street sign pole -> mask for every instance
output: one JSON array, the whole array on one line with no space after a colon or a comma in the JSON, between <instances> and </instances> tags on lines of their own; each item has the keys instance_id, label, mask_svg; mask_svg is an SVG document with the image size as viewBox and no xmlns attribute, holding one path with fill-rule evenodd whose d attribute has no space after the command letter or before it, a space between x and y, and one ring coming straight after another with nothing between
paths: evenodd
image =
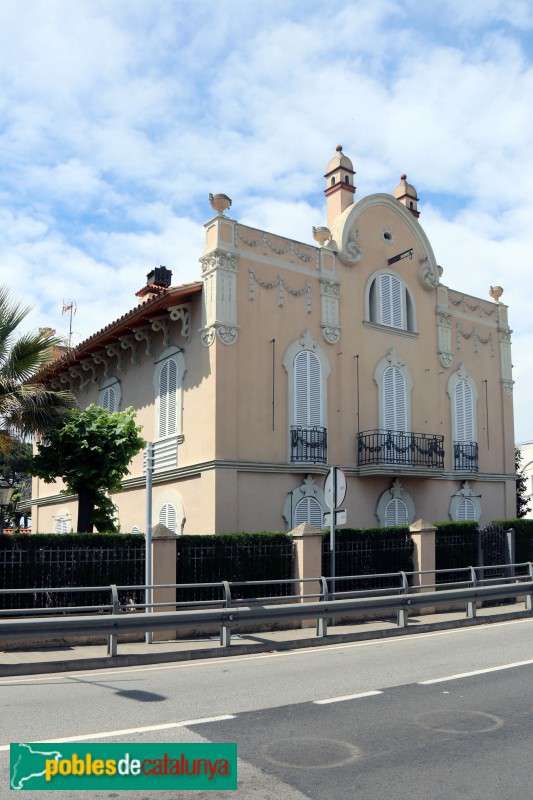
<instances>
[{"instance_id":1,"label":"street sign pole","mask_svg":"<svg viewBox=\"0 0 533 800\"><path fill-rule=\"evenodd\" d=\"M145 544L146 548L145 561L145 583L147 587L152 584L152 484L153 462L153 443L148 441L145 452L146 486L146 517ZM150 613L154 610L151 606L152 602L152 589L146 588L145 593L146 613ZM148 630L145 634L145 641L148 645L152 643L152 632Z\"/></svg>"},{"instance_id":2,"label":"street sign pole","mask_svg":"<svg viewBox=\"0 0 533 800\"><path fill-rule=\"evenodd\" d=\"M332 488L333 494L333 506L331 515L330 532L330 574L332 579L331 590L334 596L335 590L335 533L336 519L337 497L337 484L336 477L334 474L333 479L333 484Z\"/></svg>"}]
</instances>

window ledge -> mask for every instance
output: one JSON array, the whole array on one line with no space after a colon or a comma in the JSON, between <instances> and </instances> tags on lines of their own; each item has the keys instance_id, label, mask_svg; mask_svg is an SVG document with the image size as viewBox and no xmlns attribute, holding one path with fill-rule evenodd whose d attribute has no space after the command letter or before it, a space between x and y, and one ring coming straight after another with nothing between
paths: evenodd
<instances>
[{"instance_id":1,"label":"window ledge","mask_svg":"<svg viewBox=\"0 0 533 800\"><path fill-rule=\"evenodd\" d=\"M387 332L388 334L393 333L410 338L418 338L419 334L418 332L386 325L365 320L363 323L364 326L373 329Z\"/></svg>"}]
</instances>

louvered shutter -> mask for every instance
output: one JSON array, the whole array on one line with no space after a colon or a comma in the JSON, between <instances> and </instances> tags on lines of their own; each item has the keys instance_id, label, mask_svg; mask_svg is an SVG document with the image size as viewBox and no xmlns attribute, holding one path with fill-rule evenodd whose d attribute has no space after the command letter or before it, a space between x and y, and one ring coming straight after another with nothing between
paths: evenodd
<instances>
[{"instance_id":1,"label":"louvered shutter","mask_svg":"<svg viewBox=\"0 0 533 800\"><path fill-rule=\"evenodd\" d=\"M55 528L55 532L60 534L64 533L68 533L69 524L68 523L68 519L65 517L56 518L54 528Z\"/></svg>"},{"instance_id":2,"label":"louvered shutter","mask_svg":"<svg viewBox=\"0 0 533 800\"><path fill-rule=\"evenodd\" d=\"M407 429L407 404L405 378L400 370L396 367L391 366L387 367L383 375L383 426L385 430L390 430L404 433Z\"/></svg>"},{"instance_id":3,"label":"louvered shutter","mask_svg":"<svg viewBox=\"0 0 533 800\"><path fill-rule=\"evenodd\" d=\"M109 412L114 413L116 412L116 393L114 387L109 387L104 390L102 397L102 401L101 404L103 408L107 409Z\"/></svg>"},{"instance_id":4,"label":"louvered shutter","mask_svg":"<svg viewBox=\"0 0 533 800\"><path fill-rule=\"evenodd\" d=\"M404 525L408 524L408 514L406 505L400 498L392 498L386 506L385 515L385 526L391 526Z\"/></svg>"},{"instance_id":5,"label":"louvered shutter","mask_svg":"<svg viewBox=\"0 0 533 800\"><path fill-rule=\"evenodd\" d=\"M158 434L160 438L172 435L176 433L177 425L177 362L173 359L169 359L161 368L159 383L159 429Z\"/></svg>"},{"instance_id":6,"label":"louvered shutter","mask_svg":"<svg viewBox=\"0 0 533 800\"><path fill-rule=\"evenodd\" d=\"M321 366L317 356L309 350L303 350L297 354L294 363L294 396L295 400L294 415L295 425L305 427L322 426L322 407Z\"/></svg>"},{"instance_id":7,"label":"louvered shutter","mask_svg":"<svg viewBox=\"0 0 533 800\"><path fill-rule=\"evenodd\" d=\"M323 515L321 506L315 498L309 497L305 497L298 502L294 510L293 519L293 525L296 526L306 522L320 530L323 526Z\"/></svg>"},{"instance_id":8,"label":"louvered shutter","mask_svg":"<svg viewBox=\"0 0 533 800\"><path fill-rule=\"evenodd\" d=\"M457 508L457 513L456 517L457 521L475 520L476 519L474 503L468 498L464 498L459 501Z\"/></svg>"},{"instance_id":9,"label":"louvered shutter","mask_svg":"<svg viewBox=\"0 0 533 800\"><path fill-rule=\"evenodd\" d=\"M175 507L171 504L167 503L162 506L159 513L159 523L163 525L168 528L171 532L176 533L177 521L177 516Z\"/></svg>"},{"instance_id":10,"label":"louvered shutter","mask_svg":"<svg viewBox=\"0 0 533 800\"><path fill-rule=\"evenodd\" d=\"M473 395L472 389L469 383L465 380L461 380L456 384L454 397L455 401L455 416L456 440L463 442L472 442L476 441L476 437L474 429L474 418Z\"/></svg>"},{"instance_id":11,"label":"louvered shutter","mask_svg":"<svg viewBox=\"0 0 533 800\"><path fill-rule=\"evenodd\" d=\"M404 288L402 282L395 276L388 274L382 274L380 277L380 294L381 322L386 325L399 328L405 328L404 317L404 307L403 296Z\"/></svg>"}]
</instances>

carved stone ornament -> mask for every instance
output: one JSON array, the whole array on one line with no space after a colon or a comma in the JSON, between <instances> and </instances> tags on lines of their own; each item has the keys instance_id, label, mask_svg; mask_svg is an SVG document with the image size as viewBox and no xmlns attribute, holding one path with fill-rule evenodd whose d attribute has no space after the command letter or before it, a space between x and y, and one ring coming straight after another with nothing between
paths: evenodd
<instances>
[{"instance_id":1,"label":"carved stone ornament","mask_svg":"<svg viewBox=\"0 0 533 800\"><path fill-rule=\"evenodd\" d=\"M152 330L156 332L161 331L163 334L163 344L166 349L170 346L170 321L168 317L160 317L156 318L150 319Z\"/></svg>"},{"instance_id":2,"label":"carved stone ornament","mask_svg":"<svg viewBox=\"0 0 533 800\"><path fill-rule=\"evenodd\" d=\"M337 298L339 297L340 289L339 282L329 279L319 279L320 288L320 292L321 296L327 296Z\"/></svg>"},{"instance_id":3,"label":"carved stone ornament","mask_svg":"<svg viewBox=\"0 0 533 800\"><path fill-rule=\"evenodd\" d=\"M97 384L98 380L98 372L97 367L95 363L92 359L88 358L81 361L81 366L83 370L91 372L91 377L90 379L93 384Z\"/></svg>"},{"instance_id":4,"label":"carved stone ornament","mask_svg":"<svg viewBox=\"0 0 533 800\"><path fill-rule=\"evenodd\" d=\"M448 312L439 310L437 313L437 317L438 325L445 327L451 327L451 322L452 314Z\"/></svg>"},{"instance_id":5,"label":"carved stone ornament","mask_svg":"<svg viewBox=\"0 0 533 800\"><path fill-rule=\"evenodd\" d=\"M357 243L357 239L359 231L357 229L353 228L349 233L345 240L343 239L342 245L338 253L338 257L342 263L348 266L354 265L362 259L362 251L360 247Z\"/></svg>"},{"instance_id":6,"label":"carved stone ornament","mask_svg":"<svg viewBox=\"0 0 533 800\"><path fill-rule=\"evenodd\" d=\"M420 259L420 265L418 273L419 282L424 289L429 290L436 288L439 284L439 275L437 266L431 264L427 256Z\"/></svg>"},{"instance_id":7,"label":"carved stone ornament","mask_svg":"<svg viewBox=\"0 0 533 800\"><path fill-rule=\"evenodd\" d=\"M213 326L202 329L199 331L202 345L205 347L210 347L213 343L215 339L216 335L216 328Z\"/></svg>"},{"instance_id":8,"label":"carved stone ornament","mask_svg":"<svg viewBox=\"0 0 533 800\"><path fill-rule=\"evenodd\" d=\"M117 359L117 369L119 372L123 372L123 355L122 350L119 343L113 343L106 346L106 352L109 357L115 356Z\"/></svg>"},{"instance_id":9,"label":"carved stone ornament","mask_svg":"<svg viewBox=\"0 0 533 800\"><path fill-rule=\"evenodd\" d=\"M153 334L151 326L150 327L146 326L146 327L137 328L133 329L135 339L139 342L146 341L146 355L150 357L153 355Z\"/></svg>"},{"instance_id":10,"label":"carved stone ornament","mask_svg":"<svg viewBox=\"0 0 533 800\"><path fill-rule=\"evenodd\" d=\"M217 249L199 259L202 266L201 269L203 275L215 269L222 269L236 272L239 256L233 253L218 249Z\"/></svg>"},{"instance_id":11,"label":"carved stone ornament","mask_svg":"<svg viewBox=\"0 0 533 800\"><path fill-rule=\"evenodd\" d=\"M93 360L96 365L103 364L104 368L104 377L108 378L110 374L110 359L105 351L100 351L92 354Z\"/></svg>"},{"instance_id":12,"label":"carved stone ornament","mask_svg":"<svg viewBox=\"0 0 533 800\"><path fill-rule=\"evenodd\" d=\"M302 333L302 335L298 341L302 349L315 351L317 344L310 330L308 329Z\"/></svg>"},{"instance_id":13,"label":"carved stone ornament","mask_svg":"<svg viewBox=\"0 0 533 800\"><path fill-rule=\"evenodd\" d=\"M237 338L238 332L238 328L233 326L225 326L221 325L217 327L217 335L220 341L225 344L228 345L234 344Z\"/></svg>"},{"instance_id":14,"label":"carved stone ornament","mask_svg":"<svg viewBox=\"0 0 533 800\"><path fill-rule=\"evenodd\" d=\"M201 342L204 347L210 347L213 343L216 336L224 345L231 345L236 342L238 335L238 327L234 326L227 326L219 324L215 324L200 330L200 334Z\"/></svg>"},{"instance_id":15,"label":"carved stone ornament","mask_svg":"<svg viewBox=\"0 0 533 800\"><path fill-rule=\"evenodd\" d=\"M119 337L121 348L125 350L130 348L132 352L131 359L131 363L139 367L139 362L140 364L138 353L137 342L134 335L130 334L131 335L127 335Z\"/></svg>"},{"instance_id":16,"label":"carved stone ornament","mask_svg":"<svg viewBox=\"0 0 533 800\"><path fill-rule=\"evenodd\" d=\"M171 307L168 308L171 320L176 321L181 321L181 335L189 341L190 341L190 311L191 307L189 303Z\"/></svg>"},{"instance_id":17,"label":"carved stone ornament","mask_svg":"<svg viewBox=\"0 0 533 800\"><path fill-rule=\"evenodd\" d=\"M447 352L442 352L440 353L439 354L439 358L442 366L446 368L449 368L452 364L453 360L453 356L451 353Z\"/></svg>"},{"instance_id":18,"label":"carved stone ornament","mask_svg":"<svg viewBox=\"0 0 533 800\"><path fill-rule=\"evenodd\" d=\"M400 359L395 348L396 347L390 347L387 354L386 358L388 362L392 365L400 368L405 366L405 362Z\"/></svg>"},{"instance_id":19,"label":"carved stone ornament","mask_svg":"<svg viewBox=\"0 0 533 800\"><path fill-rule=\"evenodd\" d=\"M331 326L322 325L321 327L324 340L329 344L337 344L340 338L340 328Z\"/></svg>"},{"instance_id":20,"label":"carved stone ornament","mask_svg":"<svg viewBox=\"0 0 533 800\"><path fill-rule=\"evenodd\" d=\"M514 381L503 380L502 383L503 389L505 394L509 396L513 394L513 391Z\"/></svg>"}]
</instances>

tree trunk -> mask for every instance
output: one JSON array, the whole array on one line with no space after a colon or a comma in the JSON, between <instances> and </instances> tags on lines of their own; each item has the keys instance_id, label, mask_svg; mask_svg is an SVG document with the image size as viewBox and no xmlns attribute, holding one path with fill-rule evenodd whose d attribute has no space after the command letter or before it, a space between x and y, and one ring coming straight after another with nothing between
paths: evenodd
<instances>
[{"instance_id":1,"label":"tree trunk","mask_svg":"<svg viewBox=\"0 0 533 800\"><path fill-rule=\"evenodd\" d=\"M84 486L83 486L78 489L78 511L77 532L83 532L92 533L94 525L91 521L93 515L95 504L95 495L91 490Z\"/></svg>"}]
</instances>

